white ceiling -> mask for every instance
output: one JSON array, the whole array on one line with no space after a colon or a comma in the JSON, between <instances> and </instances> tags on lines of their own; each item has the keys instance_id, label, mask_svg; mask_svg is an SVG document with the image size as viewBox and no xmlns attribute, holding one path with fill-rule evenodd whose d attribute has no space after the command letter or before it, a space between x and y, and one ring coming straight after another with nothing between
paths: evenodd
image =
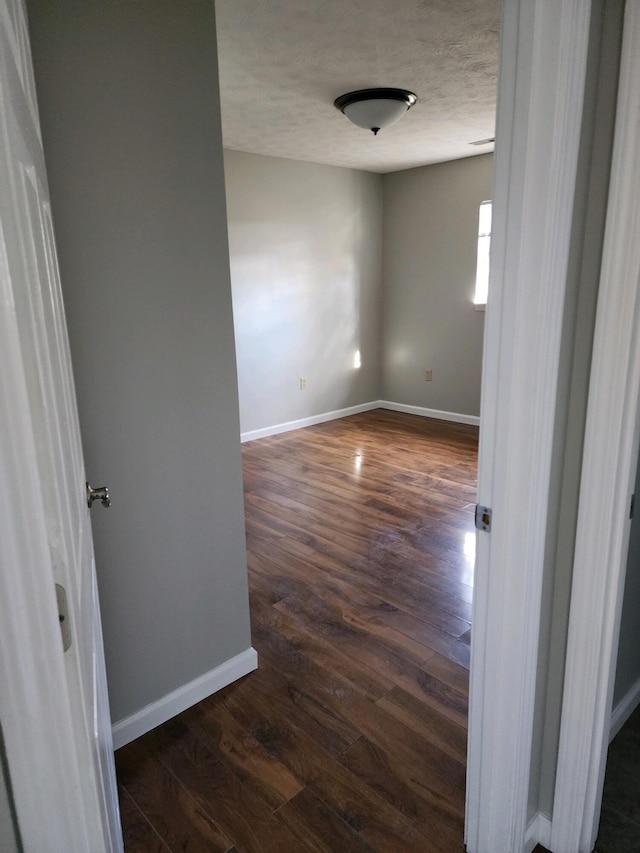
<instances>
[{"instance_id":1,"label":"white ceiling","mask_svg":"<svg viewBox=\"0 0 640 853\"><path fill-rule=\"evenodd\" d=\"M500 12L500 0L216 0L222 108L223 139L225 147L242 151L355 168L384 173L493 151L493 145L474 147L468 143L494 136ZM352 125L333 105L334 98L346 92L369 87L402 87L417 93L418 103L395 125L376 135Z\"/></svg>"}]
</instances>

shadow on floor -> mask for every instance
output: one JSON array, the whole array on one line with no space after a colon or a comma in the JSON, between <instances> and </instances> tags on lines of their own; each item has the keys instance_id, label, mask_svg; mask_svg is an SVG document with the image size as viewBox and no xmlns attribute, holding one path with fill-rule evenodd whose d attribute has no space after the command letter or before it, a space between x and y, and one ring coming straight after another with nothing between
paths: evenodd
<instances>
[{"instance_id":1,"label":"shadow on floor","mask_svg":"<svg viewBox=\"0 0 640 853\"><path fill-rule=\"evenodd\" d=\"M596 853L640 853L640 707L633 714L612 742L609 749L605 779L601 819L598 838L595 849Z\"/></svg>"}]
</instances>

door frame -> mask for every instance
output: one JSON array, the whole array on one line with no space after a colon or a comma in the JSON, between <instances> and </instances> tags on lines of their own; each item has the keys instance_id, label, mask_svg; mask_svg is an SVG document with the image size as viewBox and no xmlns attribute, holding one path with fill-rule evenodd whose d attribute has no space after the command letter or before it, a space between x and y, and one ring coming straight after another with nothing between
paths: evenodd
<instances>
[{"instance_id":1,"label":"door frame","mask_svg":"<svg viewBox=\"0 0 640 853\"><path fill-rule=\"evenodd\" d=\"M485 332L477 503L493 508L491 533L478 532L472 639L465 842L470 853L492 853L497 850L530 851L538 843L549 844L550 824L540 813L528 822L529 792L544 565L563 313L582 119L591 14L591 0L551 3L546 0L504 0L494 175L491 268Z\"/></svg>"},{"instance_id":2,"label":"door frame","mask_svg":"<svg viewBox=\"0 0 640 853\"><path fill-rule=\"evenodd\" d=\"M591 4L586 0L550 3L546 0L504 0L494 205L491 287L486 319L478 501L494 509L492 534L479 534L473 637L466 837L469 851L523 850L525 839L543 562L562 313ZM0 313L3 358L0 362L0 411L6 412L7 428L0 443L0 530L8 566L20 566L20 571L0 572L0 623L4 628L0 657L0 691L10 694L2 721L6 740L20 757L11 780L22 829L47 835L23 840L26 849L88 849L82 791L67 780L80 778L70 717L61 690L62 653L54 599L46 568L43 499L34 467L33 433L24 406L26 381L15 345L10 309L3 295ZM40 735L37 744L27 732L25 708L32 708ZM45 813L31 790L45 785L49 804ZM16 447L26 465L17 467ZM521 482L532 484L523 496Z\"/></svg>"},{"instance_id":3,"label":"door frame","mask_svg":"<svg viewBox=\"0 0 640 853\"><path fill-rule=\"evenodd\" d=\"M612 167L589 391L573 573L566 666L554 806L552 845L558 851L592 851L597 836L610 728L613 692L630 527L630 506L637 465L640 424L640 165L637 155L640 145L640 98L636 82L640 79L640 0L626 0Z\"/></svg>"}]
</instances>

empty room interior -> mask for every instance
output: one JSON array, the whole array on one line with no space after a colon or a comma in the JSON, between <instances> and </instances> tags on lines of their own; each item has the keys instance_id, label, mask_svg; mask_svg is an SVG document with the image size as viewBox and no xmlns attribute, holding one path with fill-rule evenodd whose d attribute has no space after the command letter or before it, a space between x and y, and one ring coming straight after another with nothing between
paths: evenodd
<instances>
[{"instance_id":1,"label":"empty room interior","mask_svg":"<svg viewBox=\"0 0 640 853\"><path fill-rule=\"evenodd\" d=\"M133 849L170 848L190 832L201 849L399 849L458 849L463 835L467 689L474 550L474 506L484 312L474 305L480 203L490 200L499 38L499 3L465 4L454 11L408 3L402 12L382 5L358 15L342 3L332 15L294 3L284 12L266 4L221 2L216 6L224 163L224 217L215 240L228 242L232 306L221 295L218 313L233 311L234 353L220 354L230 332L212 341L187 390L178 368L194 373L190 293L159 266L177 271L179 260L157 245L158 277L145 298L124 263L158 234L137 232L137 248L124 234L130 201L112 180L126 154L107 129L115 102L144 113L135 147L148 146L148 170L168 168L169 157L194 171L185 191L183 228L198 230L200 150L180 149L156 104L138 102L136 75L151 74L174 24L168 11L153 37L144 33L145 16L114 14L114 31L129 27L140 53L109 62L100 55L104 14L69 20L36 1L30 23L43 126L82 106L75 119L103 141L89 153L68 115L56 137L85 200L65 203L70 181L49 162L62 270L66 267L63 231L90 228L80 209L93 197L107 216L118 213L113 232L97 234L68 262L82 266L113 250L109 305L100 286L66 293L69 329L110 330L110 357L99 365L78 360L76 380L81 411L100 387L101 409L120 412L143 392L148 418L128 427L132 456L137 442L180 443L180 418L200 417L195 400L205 382L239 401L251 609L242 609L242 581L233 565L244 561L245 532L232 520L217 582L202 578L200 542L186 558L159 528L180 503L188 447L172 448L171 481L162 473L162 507L149 500L136 510L138 531L126 530L128 465L101 417L82 425L87 455L93 442L103 461L92 476L109 482L114 505L92 516L98 563L109 567L99 579L124 838ZM139 712L208 669L216 670L216 658L237 661L228 687L140 738ZM356 125L332 103L340 95L372 84L409 89L418 101L379 135ZM117 579L146 524L153 526L156 602L141 569ZM215 515L221 502L238 507L238 481L221 495L225 461L213 450L211 503L198 512ZM166 204L172 176L138 193L136 216ZM165 312L172 312L176 338L142 354ZM174 69L177 79L156 82L163 99L179 98L187 71ZM85 44L88 66L82 74L59 57L77 57ZM231 413L218 412L220 434L233 428ZM192 64L206 64L205 47L196 40ZM412 46L404 37L399 68L396 41L409 30L417 34ZM173 397L174 416L157 415ZM83 85L97 114L87 115ZM78 159L68 146L86 149Z\"/></svg>"},{"instance_id":2,"label":"empty room interior","mask_svg":"<svg viewBox=\"0 0 640 853\"><path fill-rule=\"evenodd\" d=\"M490 512L476 508L484 343L501 26L499 0L310 3L237 0L87 4L26 0L33 65L88 481L108 483L112 505L91 510L120 814L126 852L179 851L401 851L463 853L470 660L477 530L490 527ZM551 825L570 591L554 562L547 574L540 634L541 686L535 701L529 808L532 825ZM588 283L569 292L563 342L565 391L574 379L573 355L590 349L597 285L596 261ZM615 694L620 728L640 695L638 645L633 638L638 583L631 582L622 624L623 661ZM619 17L590 40L593 89L614 100L622 23ZM557 453L570 455L571 430L586 399L586 368L583 398L560 400L554 441ZM594 94L591 119L604 115L600 154L580 154L608 177L613 119ZM579 434L573 482L556 477L558 517L578 489ZM605 201L580 223L603 232ZM608 816L633 835L639 815L622 818L608 805ZM548 547L570 548L551 520ZM573 260L587 253L576 228ZM586 167L577 194L591 191Z\"/></svg>"}]
</instances>

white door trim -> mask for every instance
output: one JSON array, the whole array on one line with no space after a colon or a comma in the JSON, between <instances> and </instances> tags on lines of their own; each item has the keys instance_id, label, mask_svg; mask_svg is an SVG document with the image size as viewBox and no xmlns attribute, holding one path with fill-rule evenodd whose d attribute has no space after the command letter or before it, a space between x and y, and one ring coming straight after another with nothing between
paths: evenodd
<instances>
[{"instance_id":1,"label":"white door trim","mask_svg":"<svg viewBox=\"0 0 640 853\"><path fill-rule=\"evenodd\" d=\"M542 0L504 0L502 24L502 43L495 164L490 292L486 320L480 443L478 503L493 507L492 533L479 533L473 620L467 792L465 839L470 853L525 850L544 557L563 308L579 147L591 8L589 0L553 3Z\"/></svg>"},{"instance_id":2,"label":"white door trim","mask_svg":"<svg viewBox=\"0 0 640 853\"><path fill-rule=\"evenodd\" d=\"M625 15L613 158L590 382L576 540L560 740L554 806L552 848L559 853L591 851L597 835L610 722L613 685L630 526L629 510L638 453L638 417L640 397L640 230L640 110L640 0L627 0Z\"/></svg>"}]
</instances>

